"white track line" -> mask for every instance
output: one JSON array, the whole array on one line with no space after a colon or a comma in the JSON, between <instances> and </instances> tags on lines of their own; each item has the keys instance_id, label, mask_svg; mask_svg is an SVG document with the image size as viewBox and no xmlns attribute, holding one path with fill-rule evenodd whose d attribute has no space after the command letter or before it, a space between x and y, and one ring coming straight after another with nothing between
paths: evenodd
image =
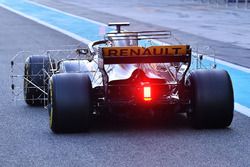
<instances>
[{"instance_id":1,"label":"white track line","mask_svg":"<svg viewBox=\"0 0 250 167\"><path fill-rule=\"evenodd\" d=\"M33 21L37 23L45 26L49 28L62 33L72 38L82 42L86 44L90 43L91 41L87 39L70 32L57 27L40 20L25 14L18 11L14 10L11 8L2 4L0 4L0 6L12 12L22 16Z\"/></svg>"},{"instance_id":2,"label":"white track line","mask_svg":"<svg viewBox=\"0 0 250 167\"><path fill-rule=\"evenodd\" d=\"M91 41L87 39L70 32L57 27L40 20L22 13L18 11L14 10L6 5L0 4L0 6L12 12L22 16L35 22L45 26L54 30L62 33L72 38L82 42L86 44L90 43ZM71 14L53 8L43 5L34 2L30 2L30 1L28 2L38 6L39 6L58 12L74 17L88 21L103 26L108 26L103 23L95 21L85 18ZM219 63L230 67L244 72L250 73L250 69L233 64L225 61L216 59L217 63L218 61ZM249 108L239 104L240 103L235 103L235 110L249 117L250 117L250 110ZM206 56L206 59L213 61L214 59ZM155 42L159 43L163 43L162 42L155 40Z\"/></svg>"},{"instance_id":3,"label":"white track line","mask_svg":"<svg viewBox=\"0 0 250 167\"><path fill-rule=\"evenodd\" d=\"M28 1L28 3L34 4L34 5L49 9L50 10L58 12L69 16L81 19L95 24L99 24L98 25L107 27L107 24L96 21L83 17L75 15L68 13L65 12L57 9L46 6L32 1L30 1L26 0Z\"/></svg>"},{"instance_id":4,"label":"white track line","mask_svg":"<svg viewBox=\"0 0 250 167\"><path fill-rule=\"evenodd\" d=\"M53 11L54 11L70 16L81 19L103 26L108 26L104 23L103 23L96 21L92 20L79 16L78 16L68 13L65 12L57 9L46 6L32 1L29 1L29 3L39 6L49 9ZM225 65L232 68L245 72L250 73L250 69L248 68L233 64L216 58L216 62L218 62L220 64ZM215 60L213 58L206 56L205 57L206 59L211 61ZM156 40L154 40L155 43L162 44L163 42Z\"/></svg>"},{"instance_id":5,"label":"white track line","mask_svg":"<svg viewBox=\"0 0 250 167\"><path fill-rule=\"evenodd\" d=\"M240 112L240 113L245 115L249 117L250 117L250 109L238 103L234 103L234 107L236 111Z\"/></svg>"}]
</instances>

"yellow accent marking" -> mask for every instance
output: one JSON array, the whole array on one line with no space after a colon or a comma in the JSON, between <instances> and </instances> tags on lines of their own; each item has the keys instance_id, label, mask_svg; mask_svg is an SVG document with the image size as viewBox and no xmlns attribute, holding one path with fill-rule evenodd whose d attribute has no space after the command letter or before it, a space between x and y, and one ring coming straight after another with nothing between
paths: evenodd
<instances>
[{"instance_id":1,"label":"yellow accent marking","mask_svg":"<svg viewBox=\"0 0 250 167\"><path fill-rule=\"evenodd\" d=\"M53 100L52 96L53 98L52 94L53 96L52 91L53 93L52 87L53 89L52 85L52 81L50 81L50 98L49 96L51 104L50 109L50 119L49 117L50 121L49 119L50 127L51 128L52 128L53 120Z\"/></svg>"},{"instance_id":2,"label":"yellow accent marking","mask_svg":"<svg viewBox=\"0 0 250 167\"><path fill-rule=\"evenodd\" d=\"M188 45L173 45L171 46L152 46L147 48L134 46L124 47L106 47L102 48L104 58L105 57L113 57L120 56L124 57L137 56L165 56L184 55L189 54Z\"/></svg>"}]
</instances>

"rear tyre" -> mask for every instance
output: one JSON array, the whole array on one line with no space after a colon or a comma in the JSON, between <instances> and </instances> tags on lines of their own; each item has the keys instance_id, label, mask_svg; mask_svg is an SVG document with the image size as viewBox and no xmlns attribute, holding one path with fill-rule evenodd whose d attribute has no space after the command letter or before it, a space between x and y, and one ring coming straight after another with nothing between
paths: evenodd
<instances>
[{"instance_id":1,"label":"rear tyre","mask_svg":"<svg viewBox=\"0 0 250 167\"><path fill-rule=\"evenodd\" d=\"M228 127L231 123L233 118L234 104L234 100L233 89L231 79L229 75L226 71L222 70L198 70L191 73L187 80L191 89L191 105L192 110L190 114L188 114L190 118L192 124L194 128L223 128Z\"/></svg>"},{"instance_id":2,"label":"rear tyre","mask_svg":"<svg viewBox=\"0 0 250 167\"><path fill-rule=\"evenodd\" d=\"M62 73L51 76L53 77L50 79L49 102L49 106L50 126L51 130L55 133L76 132L80 132L88 130L90 122L90 115L92 112L91 93L92 87L90 79L88 75L80 73Z\"/></svg>"},{"instance_id":3,"label":"rear tyre","mask_svg":"<svg viewBox=\"0 0 250 167\"><path fill-rule=\"evenodd\" d=\"M48 86L48 82L49 78L48 74L51 75L51 66L50 61L48 56L44 55L32 55L27 58L25 63L24 72L24 95L25 101L28 105L35 106L39 106L43 105L47 103L46 98L47 100L47 96L40 90L47 92ZM55 65L54 60L51 60L54 69ZM28 82L31 81L32 83ZM36 85L37 87L33 86Z\"/></svg>"}]
</instances>

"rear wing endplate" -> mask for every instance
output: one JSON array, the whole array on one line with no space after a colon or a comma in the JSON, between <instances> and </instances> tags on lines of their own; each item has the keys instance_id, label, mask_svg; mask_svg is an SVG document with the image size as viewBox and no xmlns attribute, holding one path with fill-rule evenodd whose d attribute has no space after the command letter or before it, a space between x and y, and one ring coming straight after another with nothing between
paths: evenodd
<instances>
[{"instance_id":1,"label":"rear wing endplate","mask_svg":"<svg viewBox=\"0 0 250 167\"><path fill-rule=\"evenodd\" d=\"M127 64L148 63L157 63L178 62L190 62L191 60L191 49L189 45L172 45L170 46L155 46L147 47L147 48L135 46L123 47L103 47L102 50L102 54L104 62L104 64Z\"/></svg>"}]
</instances>

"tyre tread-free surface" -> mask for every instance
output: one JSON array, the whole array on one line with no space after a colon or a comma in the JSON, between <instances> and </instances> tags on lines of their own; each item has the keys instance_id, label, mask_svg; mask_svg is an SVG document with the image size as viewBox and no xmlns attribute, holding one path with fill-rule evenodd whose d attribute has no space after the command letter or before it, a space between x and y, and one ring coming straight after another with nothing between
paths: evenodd
<instances>
[{"instance_id":1,"label":"tyre tread-free surface","mask_svg":"<svg viewBox=\"0 0 250 167\"><path fill-rule=\"evenodd\" d=\"M57 74L52 76L50 83L50 95L49 104L50 126L52 131L56 133L73 132L79 132L88 130L89 125L90 121L90 114L92 110L91 101L91 82L89 76L85 74L79 73L63 73Z\"/></svg>"},{"instance_id":2,"label":"tyre tread-free surface","mask_svg":"<svg viewBox=\"0 0 250 167\"><path fill-rule=\"evenodd\" d=\"M47 72L49 75L51 69L50 64L49 57L45 55L32 55L27 58L25 63L24 72L25 77L24 82L24 95L25 101L28 105L33 106L41 106L47 103L46 99L47 97L41 90L47 92L48 86L48 82L47 84L49 77L47 76ZM37 87L33 86L35 85L41 89L40 91ZM34 84L32 84L26 80L30 81Z\"/></svg>"},{"instance_id":3,"label":"tyre tread-free surface","mask_svg":"<svg viewBox=\"0 0 250 167\"><path fill-rule=\"evenodd\" d=\"M223 128L228 127L231 123L233 118L234 104L234 99L232 83L229 74L224 70L196 70L191 73L188 79L191 85L191 97L192 111L190 115L192 125L196 128Z\"/></svg>"}]
</instances>

